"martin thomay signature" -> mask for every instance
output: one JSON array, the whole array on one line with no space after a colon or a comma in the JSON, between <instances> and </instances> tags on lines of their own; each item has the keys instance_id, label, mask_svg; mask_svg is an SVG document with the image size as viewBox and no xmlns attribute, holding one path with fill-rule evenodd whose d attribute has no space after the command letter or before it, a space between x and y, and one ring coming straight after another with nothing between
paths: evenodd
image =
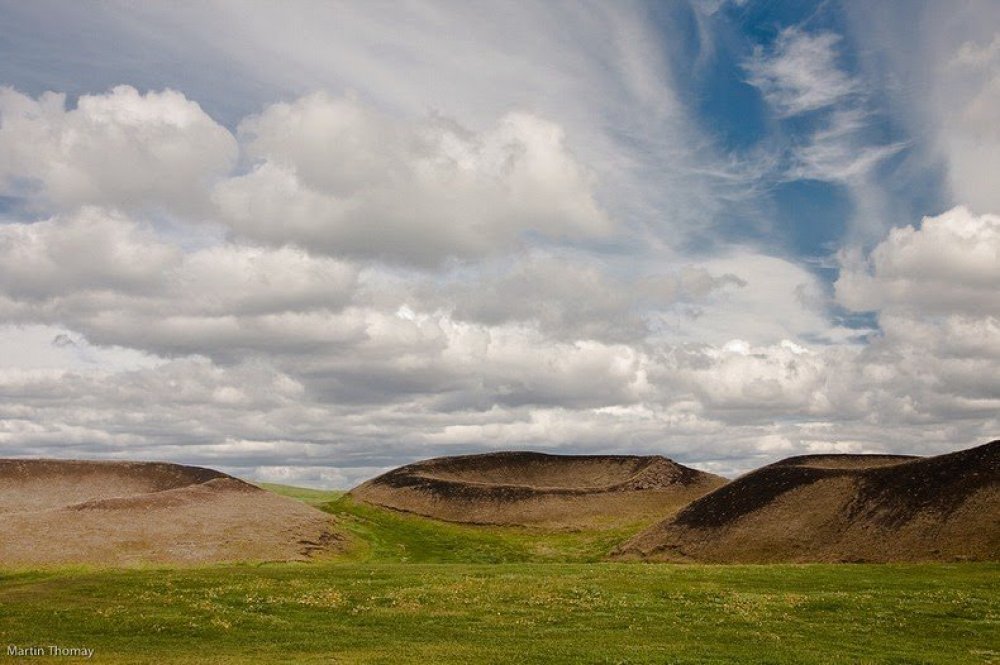
<instances>
[{"instance_id":1,"label":"martin thomay signature","mask_svg":"<svg viewBox=\"0 0 1000 665\"><path fill-rule=\"evenodd\" d=\"M91 658L94 655L95 649L86 647L66 647L58 645L24 646L9 644L6 650L7 656L22 657L37 657L35 656Z\"/></svg>"}]
</instances>

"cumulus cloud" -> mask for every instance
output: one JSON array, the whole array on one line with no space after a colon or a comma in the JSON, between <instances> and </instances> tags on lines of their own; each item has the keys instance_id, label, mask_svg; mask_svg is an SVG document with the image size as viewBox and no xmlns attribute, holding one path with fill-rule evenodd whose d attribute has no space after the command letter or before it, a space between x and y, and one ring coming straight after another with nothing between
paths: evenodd
<instances>
[{"instance_id":1,"label":"cumulus cloud","mask_svg":"<svg viewBox=\"0 0 1000 665\"><path fill-rule=\"evenodd\" d=\"M827 300L822 283L815 274L793 261L743 250L693 263L690 267L710 275L730 275L740 282L737 288L713 289L702 298L658 316L657 326L666 340L702 343L720 346L733 339L743 339L755 345L773 345L784 339L796 341L821 339L831 328L826 312Z\"/></svg>"},{"instance_id":2,"label":"cumulus cloud","mask_svg":"<svg viewBox=\"0 0 1000 665\"><path fill-rule=\"evenodd\" d=\"M835 288L838 300L849 308L876 310L883 333L860 357L871 382L867 393L880 403L874 413L915 421L967 417L986 418L994 424L1000 397L995 378L1000 368L1000 347L995 342L1000 325L1000 306L995 287L1000 276L1000 219L992 215L976 216L964 208L956 208L941 215L924 219L921 226L895 229L863 261L856 256L845 256L845 266Z\"/></svg>"},{"instance_id":3,"label":"cumulus cloud","mask_svg":"<svg viewBox=\"0 0 1000 665\"><path fill-rule=\"evenodd\" d=\"M182 258L179 249L159 241L149 227L138 225L120 214L88 207L77 213L34 223L0 225L0 289L12 298L40 300L78 291L113 291L129 293L158 289L163 272Z\"/></svg>"},{"instance_id":4,"label":"cumulus cloud","mask_svg":"<svg viewBox=\"0 0 1000 665\"><path fill-rule=\"evenodd\" d=\"M516 447L579 452L660 452L712 470L733 473L774 458L802 452L941 451L959 441L977 441L998 424L982 399L931 391L930 381L914 373L921 358L902 361L885 353L838 358L790 343L763 347L737 342L722 346L675 351L672 359L621 358L622 377L636 361L647 369L647 387L618 394L598 385L606 352L581 350L580 360L549 361L532 374L524 364L542 362L554 350L516 351L523 360L511 360L510 348L479 359L492 364L492 376L521 377L520 394L504 392L502 384L493 384L488 404L447 404L438 391L450 387L441 380L390 400L362 403L336 400L310 386L310 376L277 370L270 359L223 367L206 360L180 360L146 369L112 373L0 369L0 441L8 454L124 458L140 456L216 466L263 479L302 478L345 486L381 469L424 456ZM464 398L481 370L465 367L453 389ZM407 383L407 369L398 367L390 375L394 382ZM592 380L592 387L569 392L569 382ZM579 362L580 373L564 372L561 362ZM546 390L560 401L546 404Z\"/></svg>"},{"instance_id":5,"label":"cumulus cloud","mask_svg":"<svg viewBox=\"0 0 1000 665\"><path fill-rule=\"evenodd\" d=\"M919 228L911 226L893 229L864 261L855 255L845 255L845 268L836 284L837 296L841 303L855 310L905 311L914 316L934 313L941 314L1000 315L997 287L1000 282L1000 217L993 215L976 215L963 207L957 207L938 216L925 218Z\"/></svg>"},{"instance_id":6,"label":"cumulus cloud","mask_svg":"<svg viewBox=\"0 0 1000 665\"><path fill-rule=\"evenodd\" d=\"M0 365L0 438L9 454L53 454L110 457L146 456L213 465L262 478L344 483L414 457L514 446L553 450L662 452L727 473L792 452L898 450L897 436L935 448L960 435L975 439L995 424L996 312L980 312L992 274L997 220L959 209L925 221L921 228L895 231L853 268L847 265L836 295L841 305L878 309L882 335L867 345L844 345L829 337L823 289L814 276L789 261L746 253L688 264L672 272L620 274L597 263L575 262L571 255L530 255L499 270L393 278L379 263L360 268L289 247L271 248L228 242L205 248L181 248L149 226L121 213L91 208L35 223L8 223L1 230L0 306L4 319L36 326L25 331L45 341L34 358ZM81 235L103 251L99 263L74 262L63 244ZM926 290L953 293L948 309L920 298ZM29 348L10 331L0 347ZM392 279L401 279L407 288L392 290ZM474 277L465 288L457 275Z\"/></svg>"},{"instance_id":7,"label":"cumulus cloud","mask_svg":"<svg viewBox=\"0 0 1000 665\"><path fill-rule=\"evenodd\" d=\"M473 309L470 291L443 290L412 299L408 307L367 292L379 267L368 267L364 290L352 265L289 248L265 248L228 243L202 249L180 248L148 226L121 213L91 208L39 222L4 225L0 303L5 319L48 324L31 332L47 341L39 362L0 367L0 387L6 399L0 413L0 436L11 455L55 451L65 455L120 457L134 454L208 464L275 479L283 466L313 470L301 478L357 478L351 468L375 469L436 451L531 445L548 449L658 448L664 426L690 442L720 428L733 404L742 372L726 359L734 347L707 347L683 364L666 362L675 353L639 330L622 339L593 334L601 322L624 313L709 301L719 292L770 287L727 271L694 266L655 276L621 278L563 259L530 258L494 283L471 288L498 288L496 300L513 299L538 285L538 295L506 312ZM747 393L779 410L803 390L785 360L760 360L775 375ZM68 363L62 354L109 348L113 345L143 350L146 362L106 354L96 363ZM81 235L104 251L97 263L74 261L63 249ZM730 393L709 395L713 372L732 376ZM603 290L607 302L575 311L576 304ZM704 460L719 454L721 449L709 445L699 453ZM73 345L47 343L67 337Z\"/></svg>"},{"instance_id":8,"label":"cumulus cloud","mask_svg":"<svg viewBox=\"0 0 1000 665\"><path fill-rule=\"evenodd\" d=\"M65 94L46 93L35 99L7 87L0 88L0 194L26 199L31 207L67 209L86 204L140 207L157 206L190 211L203 204L206 185L229 172L237 155L236 139L183 94L172 90L142 94L130 86L119 86L104 94L82 95L70 109Z\"/></svg>"},{"instance_id":9,"label":"cumulus cloud","mask_svg":"<svg viewBox=\"0 0 1000 665\"><path fill-rule=\"evenodd\" d=\"M383 310L355 300L357 269L348 264L289 248L269 249L230 244L184 252L142 225L119 214L91 207L76 215L0 227L0 311L6 320L67 326L95 344L128 346L161 356L201 355L221 363L247 362L258 356L272 357L275 366L310 379L316 391L347 400L393 401L407 395L427 392L475 403L527 403L604 404L624 401L643 385L636 351L625 346L583 340L555 341L530 326L506 325L490 326L454 320L446 313ZM69 250L93 244L96 252L86 260Z\"/></svg>"},{"instance_id":10,"label":"cumulus cloud","mask_svg":"<svg viewBox=\"0 0 1000 665\"><path fill-rule=\"evenodd\" d=\"M778 413L806 413L817 412L823 409L825 375L828 370L827 362L820 354L787 340L766 347L756 347L743 340L735 339L719 347L678 348L663 357L658 374L667 383L690 391L702 406L709 412L752 411L756 417L769 421Z\"/></svg>"},{"instance_id":11,"label":"cumulus cloud","mask_svg":"<svg viewBox=\"0 0 1000 665\"><path fill-rule=\"evenodd\" d=\"M240 347L260 348L268 340L279 345L303 339L328 340L338 334L323 326L350 302L357 282L357 268L333 259L311 257L301 250L287 248L269 249L229 243L188 252L157 234L153 228L117 212L90 207L35 223L10 223L0 227L0 314L6 321L70 326L95 343L136 348L156 354L232 352Z\"/></svg>"},{"instance_id":12,"label":"cumulus cloud","mask_svg":"<svg viewBox=\"0 0 1000 665\"><path fill-rule=\"evenodd\" d=\"M317 93L288 104L277 104L241 123L238 131L248 158L257 162L251 172L219 184L214 195L222 219L244 237L279 245L291 242L318 252L426 265L436 264L449 256L478 257L511 248L527 230L549 237L605 235L611 228L611 221L594 200L592 175L569 153L561 127L528 113L509 113L492 128L476 134L447 119L433 117L416 124L399 121L378 113L352 99Z\"/></svg>"},{"instance_id":13,"label":"cumulus cloud","mask_svg":"<svg viewBox=\"0 0 1000 665\"><path fill-rule=\"evenodd\" d=\"M404 290L396 297L403 299L409 297L426 308L448 311L458 320L493 325L516 323L535 326L546 335L562 340L641 341L657 326L656 318L666 311L700 302L716 291L742 288L746 282L732 273L714 274L700 266L686 265L673 272L623 274L586 256L559 256L536 253L492 269L483 269L473 274L466 270L458 270L446 276Z\"/></svg>"}]
</instances>

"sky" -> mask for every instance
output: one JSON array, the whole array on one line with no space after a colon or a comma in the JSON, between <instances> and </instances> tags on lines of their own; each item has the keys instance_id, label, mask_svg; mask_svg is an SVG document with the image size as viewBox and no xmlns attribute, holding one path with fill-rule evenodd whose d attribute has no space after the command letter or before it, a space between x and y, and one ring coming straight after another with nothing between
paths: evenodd
<instances>
[{"instance_id":1,"label":"sky","mask_svg":"<svg viewBox=\"0 0 1000 665\"><path fill-rule=\"evenodd\" d=\"M996 439L1000 429L1000 5L992 0L782 1L249 2L161 3L0 0L0 456L155 460L208 466L253 479L343 489L394 466L432 456L515 449L562 453L658 454L729 477L790 455L820 453L940 454Z\"/></svg>"}]
</instances>

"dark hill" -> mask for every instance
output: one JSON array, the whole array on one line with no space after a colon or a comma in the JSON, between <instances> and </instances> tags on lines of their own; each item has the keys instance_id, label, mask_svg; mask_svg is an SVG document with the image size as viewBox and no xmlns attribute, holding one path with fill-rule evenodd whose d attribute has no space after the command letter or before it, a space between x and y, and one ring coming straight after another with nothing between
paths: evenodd
<instances>
[{"instance_id":1,"label":"dark hill","mask_svg":"<svg viewBox=\"0 0 1000 665\"><path fill-rule=\"evenodd\" d=\"M529 452L501 452L485 454L437 458L401 467L362 484L349 493L357 500L393 509L449 521L482 524L530 525L601 528L662 518L693 499L725 483L726 479L683 466L661 456L587 456L553 455Z\"/></svg>"},{"instance_id":2,"label":"dark hill","mask_svg":"<svg viewBox=\"0 0 1000 665\"><path fill-rule=\"evenodd\" d=\"M688 505L674 516L637 536L616 550L616 557L682 561L735 562L991 560L1000 558L1000 440L974 448L929 458L885 456L829 455L790 458L754 471Z\"/></svg>"}]
</instances>

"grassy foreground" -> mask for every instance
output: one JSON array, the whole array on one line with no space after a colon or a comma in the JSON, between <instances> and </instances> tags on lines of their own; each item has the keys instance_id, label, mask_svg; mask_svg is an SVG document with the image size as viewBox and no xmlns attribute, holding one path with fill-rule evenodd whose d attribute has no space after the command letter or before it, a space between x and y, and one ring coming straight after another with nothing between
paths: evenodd
<instances>
[{"instance_id":1,"label":"grassy foreground","mask_svg":"<svg viewBox=\"0 0 1000 665\"><path fill-rule=\"evenodd\" d=\"M0 662L67 662L75 659L7 656L7 645L94 648L93 663L668 663L1000 663L1000 564L744 566L685 566L601 563L597 559L623 534L592 532L554 533L450 525L361 506L340 495L276 487L276 491L313 503L336 515L354 542L342 560L311 563L116 570L79 569L0 571Z\"/></svg>"},{"instance_id":2,"label":"grassy foreground","mask_svg":"<svg viewBox=\"0 0 1000 665\"><path fill-rule=\"evenodd\" d=\"M81 646L95 649L93 661L109 663L238 663L242 662L369 663L967 663L1000 662L1000 602L996 585L1000 568L992 564L884 566L680 566L629 564L324 564L306 565L227 566L191 569L21 572L0 575L0 644Z\"/></svg>"}]
</instances>

